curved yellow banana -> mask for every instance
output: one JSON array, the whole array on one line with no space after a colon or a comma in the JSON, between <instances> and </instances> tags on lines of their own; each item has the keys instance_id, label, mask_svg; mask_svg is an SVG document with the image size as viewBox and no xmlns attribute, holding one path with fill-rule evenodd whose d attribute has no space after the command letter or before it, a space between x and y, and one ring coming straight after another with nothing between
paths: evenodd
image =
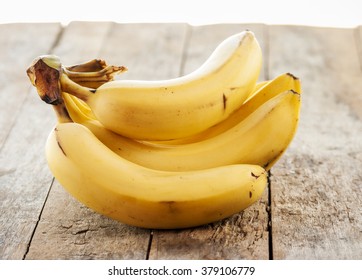
<instances>
[{"instance_id":1,"label":"curved yellow banana","mask_svg":"<svg viewBox=\"0 0 362 280\"><path fill-rule=\"evenodd\" d=\"M60 123L51 132L46 143L46 155L49 166L54 176L66 190L81 202L95 211L127 224L140 227L166 229L192 227L216 221L225 218L246 208L260 198L267 184L267 174L263 168L253 165L232 165L199 171L185 172L171 172L152 170L133 163L117 155L109 149L90 132L85 126L75 123Z\"/></svg>"},{"instance_id":2,"label":"curved yellow banana","mask_svg":"<svg viewBox=\"0 0 362 280\"><path fill-rule=\"evenodd\" d=\"M149 153L133 153L128 155L129 159L145 166L149 166L156 169L167 170L196 170L231 164L243 163L256 164L262 166L268 171L285 151L291 142L297 129L299 119L300 105L300 95L293 91L287 91L278 95L264 103L249 115L241 122L220 134L197 142L170 146L165 146L149 148ZM117 146L110 146L115 151ZM130 149L125 149L125 153L130 151Z\"/></svg>"},{"instance_id":3,"label":"curved yellow banana","mask_svg":"<svg viewBox=\"0 0 362 280\"><path fill-rule=\"evenodd\" d=\"M119 135L103 127L97 120L89 119L75 108L69 95L64 94L64 99L72 119L88 127L97 138L114 152L130 161L153 169L175 171L197 170L232 164L246 163L259 165L269 170L286 149L292 140L297 128L300 106L300 95L292 91L286 91L269 100L251 113L235 126L216 136L208 138L192 143L176 145L167 145L142 142Z\"/></svg>"},{"instance_id":4,"label":"curved yellow banana","mask_svg":"<svg viewBox=\"0 0 362 280\"><path fill-rule=\"evenodd\" d=\"M74 105L80 109L81 113L88 119L96 119L89 106L81 99L73 95L66 94L69 96L68 99L71 100L71 103L75 103ZM257 93L264 87L268 84L270 87L270 81L260 81L262 82L258 82L255 86L254 91L251 92L249 97L248 98L249 100L251 96L256 94ZM164 143L177 143L177 141L183 142L188 140L185 139L189 139L192 143L191 138L192 140L193 136L189 138L183 138L175 140L165 141L159 141L157 142ZM292 87L291 85L285 87L285 90L289 89L293 89L296 91L298 90L293 88L296 86ZM271 86L269 92L274 91ZM282 76L288 77L287 74L283 74Z\"/></svg>"},{"instance_id":5,"label":"curved yellow banana","mask_svg":"<svg viewBox=\"0 0 362 280\"><path fill-rule=\"evenodd\" d=\"M218 135L233 127L242 121L264 103L279 94L286 91L291 90L301 94L301 84L299 78L290 73L284 73L271 80L258 83L255 89L244 104L224 121L210 128L195 135L188 137L166 141L157 141L157 143L168 144L186 144L201 141L207 138L210 138Z\"/></svg>"},{"instance_id":6,"label":"curved yellow banana","mask_svg":"<svg viewBox=\"0 0 362 280\"><path fill-rule=\"evenodd\" d=\"M268 80L264 80L266 81L261 81L256 83L254 90L252 91L248 97L248 98L252 96L253 94L254 93L258 91L268 83L271 81Z\"/></svg>"},{"instance_id":7,"label":"curved yellow banana","mask_svg":"<svg viewBox=\"0 0 362 280\"><path fill-rule=\"evenodd\" d=\"M175 79L156 81L124 80L111 81L103 84L97 89L88 89L77 84L69 79L67 75L63 73L60 78L62 90L79 97L87 103L96 117L104 126L113 131L133 139L152 140L166 140L186 137L200 132L218 123L226 118L242 105L255 87L260 72L262 61L262 55L260 47L253 33L248 30L234 35L226 39L218 46L209 58L200 68L189 74Z\"/></svg>"},{"instance_id":8,"label":"curved yellow banana","mask_svg":"<svg viewBox=\"0 0 362 280\"><path fill-rule=\"evenodd\" d=\"M295 92L300 89L300 81L291 74L283 74L271 81L258 92L236 112L223 122L196 136L188 139L179 140L177 145L173 142L169 143L159 142L155 143L146 141L139 141L122 136L107 129L84 110L82 106L77 107L77 98L71 95L63 93L65 103L68 111L73 121L83 124L91 130L93 134L118 155L138 164L154 169L174 171L196 170L229 164L242 163L250 163L262 166L269 170L286 149L292 140L297 128L300 108L300 97Z\"/></svg>"}]
</instances>

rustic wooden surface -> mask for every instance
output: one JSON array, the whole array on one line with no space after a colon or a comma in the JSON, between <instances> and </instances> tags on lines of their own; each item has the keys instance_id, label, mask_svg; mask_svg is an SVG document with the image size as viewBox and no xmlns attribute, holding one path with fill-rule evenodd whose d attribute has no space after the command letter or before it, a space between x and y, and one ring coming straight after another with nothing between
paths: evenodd
<instances>
[{"instance_id":1,"label":"rustic wooden surface","mask_svg":"<svg viewBox=\"0 0 362 280\"><path fill-rule=\"evenodd\" d=\"M131 24L73 22L65 27L58 24L14 24L0 25L0 179L0 259L362 259L362 33L362 28L345 29L255 24L212 25L195 27L184 24ZM113 64L123 64L129 68L127 78L154 79L166 79L189 73L200 65L220 41L227 36L245 29L254 31L263 49L264 65L260 80L270 79L284 72L290 72L301 78L303 84L302 107L299 131L289 149L271 171L270 183L261 200L246 210L222 221L194 229L160 231L135 228L111 220L93 212L68 195L52 176L45 163L44 146L48 133L56 122L52 109L40 100L24 72L32 60L40 54L53 53L61 57L63 64L74 64L97 57L102 58Z\"/></svg>"}]
</instances>

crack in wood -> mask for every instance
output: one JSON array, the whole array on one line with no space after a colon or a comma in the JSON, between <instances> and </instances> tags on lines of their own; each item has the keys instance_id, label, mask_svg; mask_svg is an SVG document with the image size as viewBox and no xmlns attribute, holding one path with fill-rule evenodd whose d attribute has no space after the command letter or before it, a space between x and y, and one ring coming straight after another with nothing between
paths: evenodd
<instances>
[{"instance_id":1,"label":"crack in wood","mask_svg":"<svg viewBox=\"0 0 362 280\"><path fill-rule=\"evenodd\" d=\"M266 210L268 213L268 222L267 226L268 236L268 244L269 256L269 260L273 260L274 259L273 252L273 244L272 225L272 192L271 179L270 181L271 175L271 170L269 170L268 173L268 182L267 186L268 192L268 201L267 199L268 204Z\"/></svg>"}]
</instances>

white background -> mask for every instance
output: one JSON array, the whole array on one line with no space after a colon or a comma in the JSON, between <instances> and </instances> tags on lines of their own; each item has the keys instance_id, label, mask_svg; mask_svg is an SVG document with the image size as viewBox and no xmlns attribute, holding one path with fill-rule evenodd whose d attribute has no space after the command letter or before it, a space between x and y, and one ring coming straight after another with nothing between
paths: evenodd
<instances>
[{"instance_id":1,"label":"white background","mask_svg":"<svg viewBox=\"0 0 362 280\"><path fill-rule=\"evenodd\" d=\"M196 25L218 23L256 23L279 24L290 24L316 26L345 27L354 27L362 24L362 1L358 0L324 0L302 0L296 1L288 0L223 0L219 1L209 0L182 0L178 1L168 0L61 0L54 1L49 0L11 0L4 2L0 10L0 23L25 22L60 22L64 24L74 20L87 21L143 22L184 22Z\"/></svg>"}]
</instances>

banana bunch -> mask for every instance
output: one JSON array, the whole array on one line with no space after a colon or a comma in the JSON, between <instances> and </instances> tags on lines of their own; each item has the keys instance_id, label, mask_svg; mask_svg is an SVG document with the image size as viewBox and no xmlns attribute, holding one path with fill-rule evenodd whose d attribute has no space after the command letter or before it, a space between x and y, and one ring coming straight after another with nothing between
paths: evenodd
<instances>
[{"instance_id":1,"label":"banana bunch","mask_svg":"<svg viewBox=\"0 0 362 280\"><path fill-rule=\"evenodd\" d=\"M67 93L63 93L64 102L72 120L85 126L110 149L121 157L138 164L154 169L173 171L183 171L205 169L224 165L246 163L259 165L269 170L276 161L282 154L292 139L297 127L299 111L299 100L300 84L299 80L287 73L280 76L269 82L254 93L255 95L246 102L227 119L212 127L190 137L166 141L141 141L123 136L105 128L93 115L91 110L77 98ZM269 145L263 144L267 140Z\"/></svg>"},{"instance_id":2,"label":"banana bunch","mask_svg":"<svg viewBox=\"0 0 362 280\"><path fill-rule=\"evenodd\" d=\"M100 59L69 67L63 67L58 57L50 55L36 58L26 72L43 100L52 105L59 121L50 133L46 145L46 157L52 173L65 189L81 202L96 211L124 223L139 227L165 229L193 227L223 219L245 209L260 198L268 182L268 171L283 154L292 140L298 126L301 88L300 80L290 73L280 75L271 80L257 83L262 62L261 49L252 32L246 31L234 35L223 41L200 68L190 74L174 79L157 81L115 80L114 76L127 70L124 66L110 66Z\"/></svg>"}]
</instances>

